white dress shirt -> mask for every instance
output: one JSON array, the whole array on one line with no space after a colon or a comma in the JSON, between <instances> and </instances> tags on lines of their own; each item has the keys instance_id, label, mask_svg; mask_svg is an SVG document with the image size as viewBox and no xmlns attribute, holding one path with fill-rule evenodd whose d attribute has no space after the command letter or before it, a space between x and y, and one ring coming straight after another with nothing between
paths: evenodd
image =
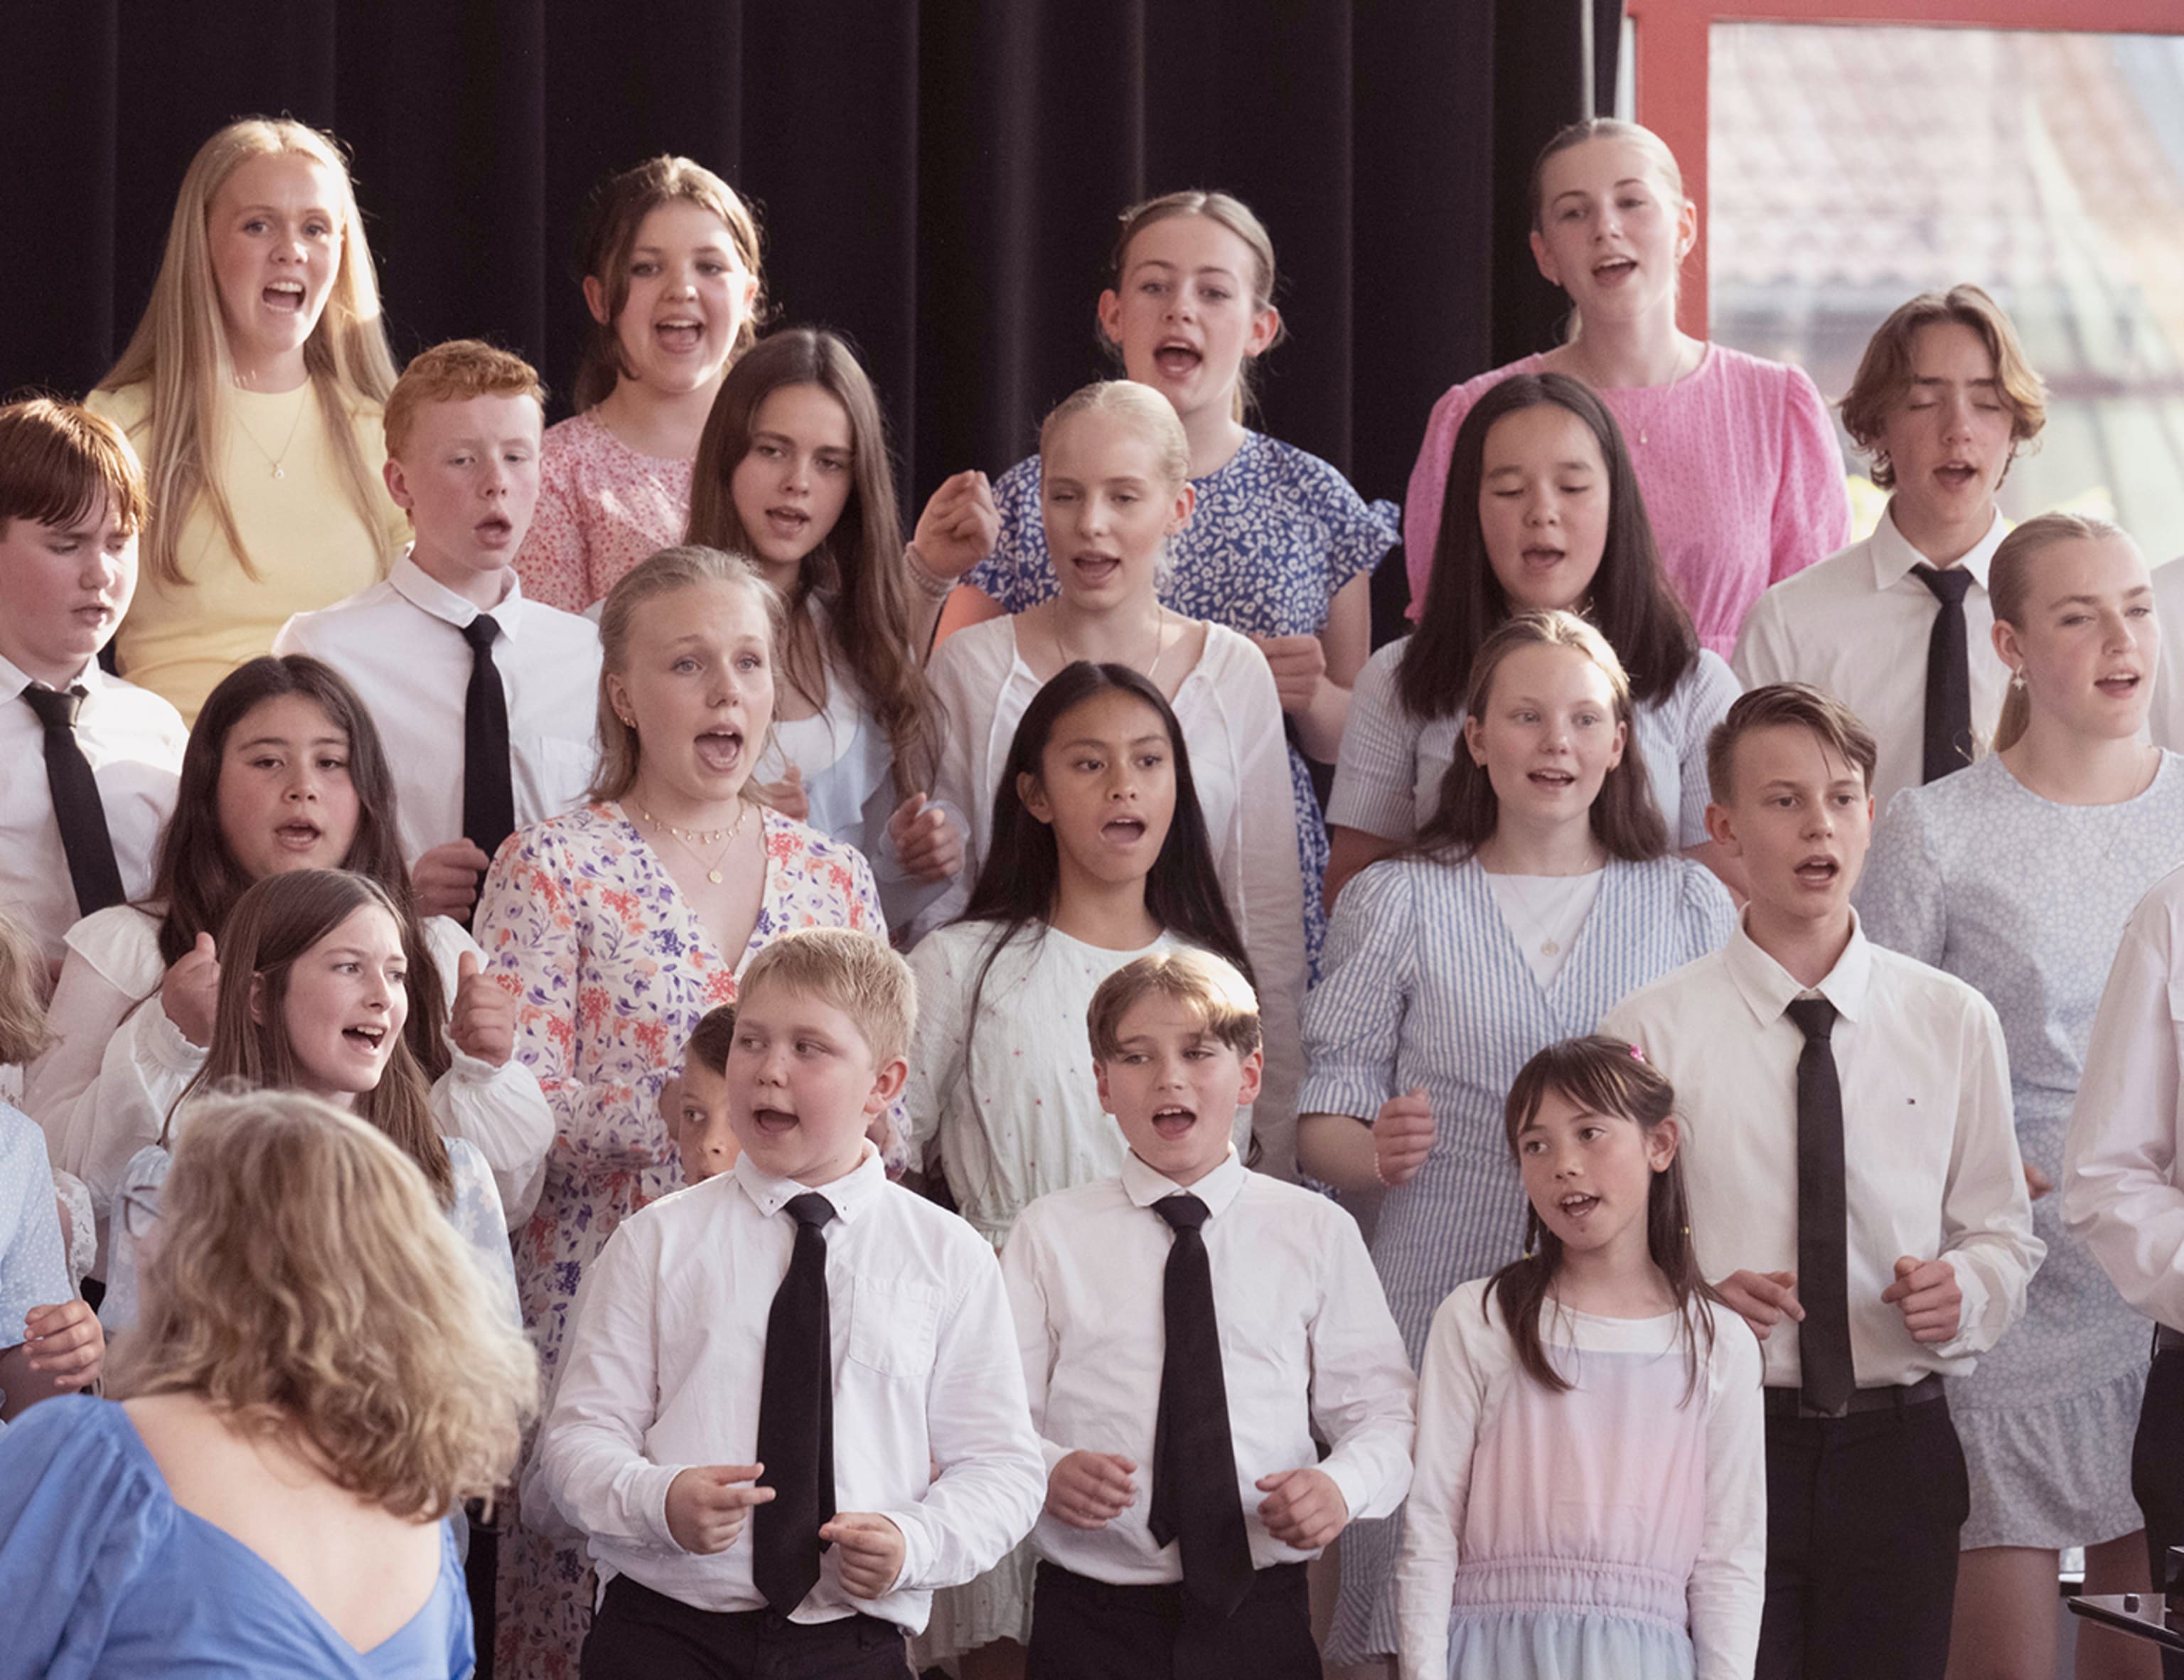
<instances>
[{"instance_id":1,"label":"white dress shirt","mask_svg":"<svg viewBox=\"0 0 2184 1680\"><path fill-rule=\"evenodd\" d=\"M1189 1188L1210 1210L1201 1231L1210 1261L1237 1479L1256 1568L1316 1556L1273 1538L1259 1515L1259 1477L1304 1467L1323 1470L1343 1493L1351 1520L1389 1515L1409 1487L1417 1384L1355 1220L1329 1198L1244 1168L1233 1149L1223 1164ZM1042 1197L1021 1214L1002 1256L1028 1389L1049 1471L1072 1450L1123 1454L1138 1465L1131 1506L1098 1532L1077 1530L1042 1512L1031 1538L1040 1556L1078 1574L1113 1584L1174 1583L1182 1578L1177 1544L1158 1545L1148 1531L1159 1395L1164 1359L1164 1276L1173 1232L1151 1204L1183 1189L1131 1153L1119 1176ZM1314 1426L1331 1450L1319 1459Z\"/></svg>"},{"instance_id":2,"label":"white dress shirt","mask_svg":"<svg viewBox=\"0 0 2184 1680\"><path fill-rule=\"evenodd\" d=\"M1878 756L1872 790L1876 810L1884 810L1897 790L1923 782L1927 654L1939 602L1912 569L1930 562L1901 534L1892 520L1892 502L1870 536L1768 589L1744 620L1732 666L1747 689L1786 681L1807 682L1836 696L1860 718L1877 742ZM1986 585L1992 557L2009 527L1997 512L1985 538L1955 564L1974 578L1964 598L1973 731L1981 741L1992 735L2009 673L1992 645L1992 609Z\"/></svg>"},{"instance_id":3,"label":"white dress shirt","mask_svg":"<svg viewBox=\"0 0 2184 1680\"><path fill-rule=\"evenodd\" d=\"M2014 1129L2003 1036L1992 1006L1964 981L1869 942L1855 924L1847 950L1815 990L1839 1012L1831 1035L1843 1109L1850 1341L1859 1387L1911 1384L1930 1374L1966 1376L2024 1310L2027 1283L2046 1251L2035 1236ZM1725 947L1630 996L1607 1016L1602 1031L1637 1044L1675 1086L1695 1246L1704 1275L1716 1281L1738 1270L1797 1270L1797 1064L1806 1041L1785 1009L1806 991L1740 927ZM1914 1342L1897 1307L1881 1303L1899 1256L1924 1259L1947 1255L1963 1292L1959 1334L1944 1343ZM1763 1342L1766 1383L1794 1387L1801 1382L1797 1324L1785 1318Z\"/></svg>"},{"instance_id":4,"label":"white dress shirt","mask_svg":"<svg viewBox=\"0 0 2184 1680\"><path fill-rule=\"evenodd\" d=\"M45 1130L53 1159L91 1187L103 1240L113 1197L134 1154L159 1139L168 1115L205 1061L206 1052L187 1040L165 1013L159 995L164 974L156 916L133 906L115 906L85 918L69 930L67 957L47 1014L57 1042L29 1068L24 1107ZM452 1064L431 1089L431 1108L444 1134L472 1141L491 1169L509 1226L520 1229L537 1204L554 1136L553 1115L533 1072L515 1057L498 1067L452 1049ZM446 996L452 1006L461 955L481 953L469 935L448 918L434 916L421 924Z\"/></svg>"},{"instance_id":5,"label":"white dress shirt","mask_svg":"<svg viewBox=\"0 0 2184 1680\"><path fill-rule=\"evenodd\" d=\"M2064 1151L2063 1217L2134 1309L2174 1328L2184 1328L2184 1186L2178 1182L2177 1164L2184 1146L2184 1100L2180 1100L2180 1056L2184 1056L2184 868L2165 875L2148 892L2130 918L2096 1017Z\"/></svg>"},{"instance_id":6,"label":"white dress shirt","mask_svg":"<svg viewBox=\"0 0 2184 1680\"><path fill-rule=\"evenodd\" d=\"M425 573L406 551L386 579L330 607L291 617L275 638L274 653L311 655L332 667L355 689L379 731L396 785L400 842L406 860L462 837L465 700L474 655L462 632L481 610ZM568 812L579 802L597 767L596 713L602 651L594 622L525 599L511 571L504 595L490 613L499 628L493 654L506 699L515 823L518 829Z\"/></svg>"},{"instance_id":7,"label":"white dress shirt","mask_svg":"<svg viewBox=\"0 0 2184 1680\"><path fill-rule=\"evenodd\" d=\"M174 706L156 695L107 673L92 661L73 682L86 689L75 723L75 739L93 773L125 894L134 901L151 891L159 838L173 808L187 731ZM33 680L13 663L0 658L0 912L23 925L52 965L62 962L66 932L81 915L44 767L44 725L22 696Z\"/></svg>"},{"instance_id":8,"label":"white dress shirt","mask_svg":"<svg viewBox=\"0 0 2184 1680\"><path fill-rule=\"evenodd\" d=\"M808 1186L765 1174L745 1155L731 1171L658 1201L622 1222L585 1274L561 1355L556 1387L523 1487L526 1525L543 1503L586 1535L603 1583L617 1574L705 1611L743 1611L765 1607L751 1578L751 1527L719 1554L688 1554L671 1537L665 1514L668 1487L685 1467L755 1462L767 1319L790 1259L797 1222L782 1209ZM1044 1499L1045 1482L1012 1342L1000 1275L990 1247L961 1220L889 1181L870 1146L855 1170L819 1189L838 1212L824 1231L833 1347L835 1496L838 1511L881 1513L903 1532L905 1560L891 1590L872 1600L853 1599L841 1586L838 1551L822 1553L822 1577L791 1619L819 1623L863 1611L920 1630L934 1588L961 1584L990 1567L1024 1536Z\"/></svg>"}]
</instances>

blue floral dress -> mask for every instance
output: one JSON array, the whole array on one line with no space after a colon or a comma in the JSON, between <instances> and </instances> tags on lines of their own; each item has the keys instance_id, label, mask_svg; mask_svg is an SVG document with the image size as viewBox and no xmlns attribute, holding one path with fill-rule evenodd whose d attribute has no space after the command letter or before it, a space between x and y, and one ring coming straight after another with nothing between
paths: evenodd
<instances>
[{"instance_id":1,"label":"blue floral dress","mask_svg":"<svg viewBox=\"0 0 2184 1680\"><path fill-rule=\"evenodd\" d=\"M1162 578L1161 596L1167 606L1192 617L1212 620L1247 634L1283 636L1322 633L1335 594L1357 575L1370 571L1400 539L1400 514L1393 501L1364 502L1343 475L1326 461L1262 433L1247 431L1243 444L1226 465L1193 482L1197 500L1192 518L1172 544L1173 562ZM1040 519L1040 462L1035 455L1007 471L994 487L1001 526L997 550L965 579L1015 614L1059 593ZM1307 959L1315 979L1325 931L1321 887L1328 859L1328 836L1305 758L1292 740L1290 756L1304 890Z\"/></svg>"}]
</instances>

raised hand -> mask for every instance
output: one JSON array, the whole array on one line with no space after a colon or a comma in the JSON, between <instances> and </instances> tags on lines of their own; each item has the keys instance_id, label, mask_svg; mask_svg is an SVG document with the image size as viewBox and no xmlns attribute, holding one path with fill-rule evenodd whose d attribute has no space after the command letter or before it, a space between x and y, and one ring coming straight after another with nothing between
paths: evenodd
<instances>
[{"instance_id":1,"label":"raised hand","mask_svg":"<svg viewBox=\"0 0 2184 1680\"><path fill-rule=\"evenodd\" d=\"M1274 677L1281 706L1285 712L1301 713L1310 711L1327 676L1325 650L1318 635L1304 634L1284 636L1253 635L1251 639L1265 656Z\"/></svg>"},{"instance_id":2,"label":"raised hand","mask_svg":"<svg viewBox=\"0 0 2184 1680\"><path fill-rule=\"evenodd\" d=\"M774 1499L774 1489L755 1485L762 1465L695 1466L681 1471L670 1484L666 1502L666 1517L671 1538L686 1552L710 1555L727 1549L741 1534L752 1506Z\"/></svg>"},{"instance_id":3,"label":"raised hand","mask_svg":"<svg viewBox=\"0 0 2184 1680\"><path fill-rule=\"evenodd\" d=\"M176 959L163 977L160 991L162 1011L186 1040L200 1049L209 1048L214 1034L220 970L212 933L199 932L192 949Z\"/></svg>"},{"instance_id":4,"label":"raised hand","mask_svg":"<svg viewBox=\"0 0 2184 1680\"><path fill-rule=\"evenodd\" d=\"M947 479L933 492L917 522L911 545L926 570L938 578L957 579L994 551L999 535L999 516L985 473L967 470Z\"/></svg>"},{"instance_id":5,"label":"raised hand","mask_svg":"<svg viewBox=\"0 0 2184 1680\"><path fill-rule=\"evenodd\" d=\"M919 792L905 800L889 817L888 834L905 871L916 879L939 881L951 879L963 866L964 849L961 837L941 807L928 804L926 794Z\"/></svg>"},{"instance_id":6,"label":"raised hand","mask_svg":"<svg viewBox=\"0 0 2184 1680\"><path fill-rule=\"evenodd\" d=\"M905 1539L896 1525L884 1515L871 1513L844 1513L819 1527L819 1537L836 1548L842 1586L852 1597L871 1600L891 1590L901 1571L905 1554Z\"/></svg>"},{"instance_id":7,"label":"raised hand","mask_svg":"<svg viewBox=\"0 0 2184 1680\"><path fill-rule=\"evenodd\" d=\"M1384 1185L1392 1187L1405 1184L1414 1177L1429 1154L1435 1136L1435 1124L1424 1088L1418 1087L1383 1103L1372 1127L1377 1175Z\"/></svg>"},{"instance_id":8,"label":"raised hand","mask_svg":"<svg viewBox=\"0 0 2184 1680\"><path fill-rule=\"evenodd\" d=\"M773 783L760 784L758 791L766 802L783 815L799 822L808 820L811 802L804 787L800 769L790 763L783 779Z\"/></svg>"},{"instance_id":9,"label":"raised hand","mask_svg":"<svg viewBox=\"0 0 2184 1680\"><path fill-rule=\"evenodd\" d=\"M1942 1343L1953 1339L1960 1331L1963 1293L1953 1267L1942 1257L1923 1262L1906 1255L1895 1261L1895 1281L1881 1294L1882 1302L1897 1307L1914 1339L1922 1343Z\"/></svg>"},{"instance_id":10,"label":"raised hand","mask_svg":"<svg viewBox=\"0 0 2184 1680\"><path fill-rule=\"evenodd\" d=\"M412 882L416 913L421 918L442 914L462 921L468 918L477 899L480 879L493 861L483 850L465 838L433 847L420 856L412 868Z\"/></svg>"},{"instance_id":11,"label":"raised hand","mask_svg":"<svg viewBox=\"0 0 2184 1680\"><path fill-rule=\"evenodd\" d=\"M505 1065L513 1052L518 1014L516 998L493 978L483 974L477 954L466 950L459 957L457 988L453 1003L448 1036L455 1049L495 1067Z\"/></svg>"}]
</instances>

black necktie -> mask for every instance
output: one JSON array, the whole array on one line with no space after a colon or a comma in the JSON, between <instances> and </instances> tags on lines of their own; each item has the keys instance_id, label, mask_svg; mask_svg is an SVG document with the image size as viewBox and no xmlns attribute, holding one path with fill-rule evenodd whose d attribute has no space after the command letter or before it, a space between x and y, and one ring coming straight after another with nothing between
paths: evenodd
<instances>
[{"instance_id":1,"label":"black necktie","mask_svg":"<svg viewBox=\"0 0 2184 1680\"><path fill-rule=\"evenodd\" d=\"M820 1577L822 1543L816 1531L836 1515L833 1456L831 1328L826 1275L827 1246L822 1227L837 1215L833 1205L820 1193L807 1192L789 1199L784 1210L798 1222L791 1262L770 1309L764 1354L756 1454L775 1499L753 1508L753 1582L772 1610L785 1616L797 1608Z\"/></svg>"},{"instance_id":2,"label":"black necktie","mask_svg":"<svg viewBox=\"0 0 2184 1680\"><path fill-rule=\"evenodd\" d=\"M1210 1212L1196 1196L1185 1193L1165 1197L1151 1205L1174 1232L1164 1273L1165 1351L1158 1404L1148 1528L1157 1543L1178 1543L1186 1600L1193 1610L1221 1617L1231 1615L1252 1585L1254 1568L1239 1490L1207 1251L1201 1231Z\"/></svg>"},{"instance_id":3,"label":"black necktie","mask_svg":"<svg viewBox=\"0 0 2184 1680\"><path fill-rule=\"evenodd\" d=\"M491 616L479 612L461 631L472 649L473 661L465 706L464 835L489 856L494 855L515 826L505 695L491 648L500 628Z\"/></svg>"},{"instance_id":4,"label":"black necktie","mask_svg":"<svg viewBox=\"0 0 2184 1680\"><path fill-rule=\"evenodd\" d=\"M1926 666L1922 782L1931 782L1970 765L1973 754L1970 684L1970 661L1964 601L1973 577L1961 567L1940 569L1923 564L1914 567L1913 572L1940 603L1930 636Z\"/></svg>"},{"instance_id":5,"label":"black necktie","mask_svg":"<svg viewBox=\"0 0 2184 1680\"><path fill-rule=\"evenodd\" d=\"M1830 1037L1837 1011L1824 996L1792 1000L1786 1011L1806 1038L1797 1064L1797 1297L1806 1314L1798 1328L1802 1377L1800 1395L1805 1406L1831 1414L1840 1413L1856 1387L1849 1330L1847 1271L1847 1213L1841 1093Z\"/></svg>"},{"instance_id":6,"label":"black necktie","mask_svg":"<svg viewBox=\"0 0 2184 1680\"><path fill-rule=\"evenodd\" d=\"M63 693L33 685L21 694L43 724L45 772L81 917L124 902L125 897L104 812L92 768L75 736L75 722L87 691L80 685Z\"/></svg>"}]
</instances>

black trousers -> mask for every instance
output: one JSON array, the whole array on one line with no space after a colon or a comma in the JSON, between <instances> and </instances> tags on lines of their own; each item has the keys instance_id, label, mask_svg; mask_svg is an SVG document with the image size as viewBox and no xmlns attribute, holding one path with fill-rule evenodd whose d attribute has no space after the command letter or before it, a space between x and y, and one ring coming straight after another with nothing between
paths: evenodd
<instances>
[{"instance_id":1,"label":"black trousers","mask_svg":"<svg viewBox=\"0 0 2184 1680\"><path fill-rule=\"evenodd\" d=\"M1961 1527L1969 1513L1969 1485L1964 1460L1944 1398L1919 1404L1825 1420L1769 1415L1766 1421L1768 1538L1764 1608L1756 1680L1941 1680L1947 1662Z\"/></svg>"},{"instance_id":2,"label":"black trousers","mask_svg":"<svg viewBox=\"0 0 2184 1680\"><path fill-rule=\"evenodd\" d=\"M1209 1627L1186 1621L1180 1585L1120 1586L1100 1582L1042 1561L1037 1570L1026 1680L1320 1680L1322 1662L1312 1636L1305 1565L1290 1563L1260 1570L1245 1601L1226 1621Z\"/></svg>"},{"instance_id":3,"label":"black trousers","mask_svg":"<svg viewBox=\"0 0 2184 1680\"><path fill-rule=\"evenodd\" d=\"M2156 1353L2148 1376L2133 1447L2131 1470L2133 1494L2142 1515L2154 1589L2159 1592L2164 1580L2167 1548L2184 1543L2184 1348ZM2184 1655L2163 1654L2164 1680L2184 1680Z\"/></svg>"},{"instance_id":4,"label":"black trousers","mask_svg":"<svg viewBox=\"0 0 2184 1680\"><path fill-rule=\"evenodd\" d=\"M793 1622L768 1610L710 1613L677 1601L622 1576L610 1582L582 1649L581 1680L907 1680L910 1672L903 1630L895 1624L866 1614L815 1625Z\"/></svg>"}]
</instances>

